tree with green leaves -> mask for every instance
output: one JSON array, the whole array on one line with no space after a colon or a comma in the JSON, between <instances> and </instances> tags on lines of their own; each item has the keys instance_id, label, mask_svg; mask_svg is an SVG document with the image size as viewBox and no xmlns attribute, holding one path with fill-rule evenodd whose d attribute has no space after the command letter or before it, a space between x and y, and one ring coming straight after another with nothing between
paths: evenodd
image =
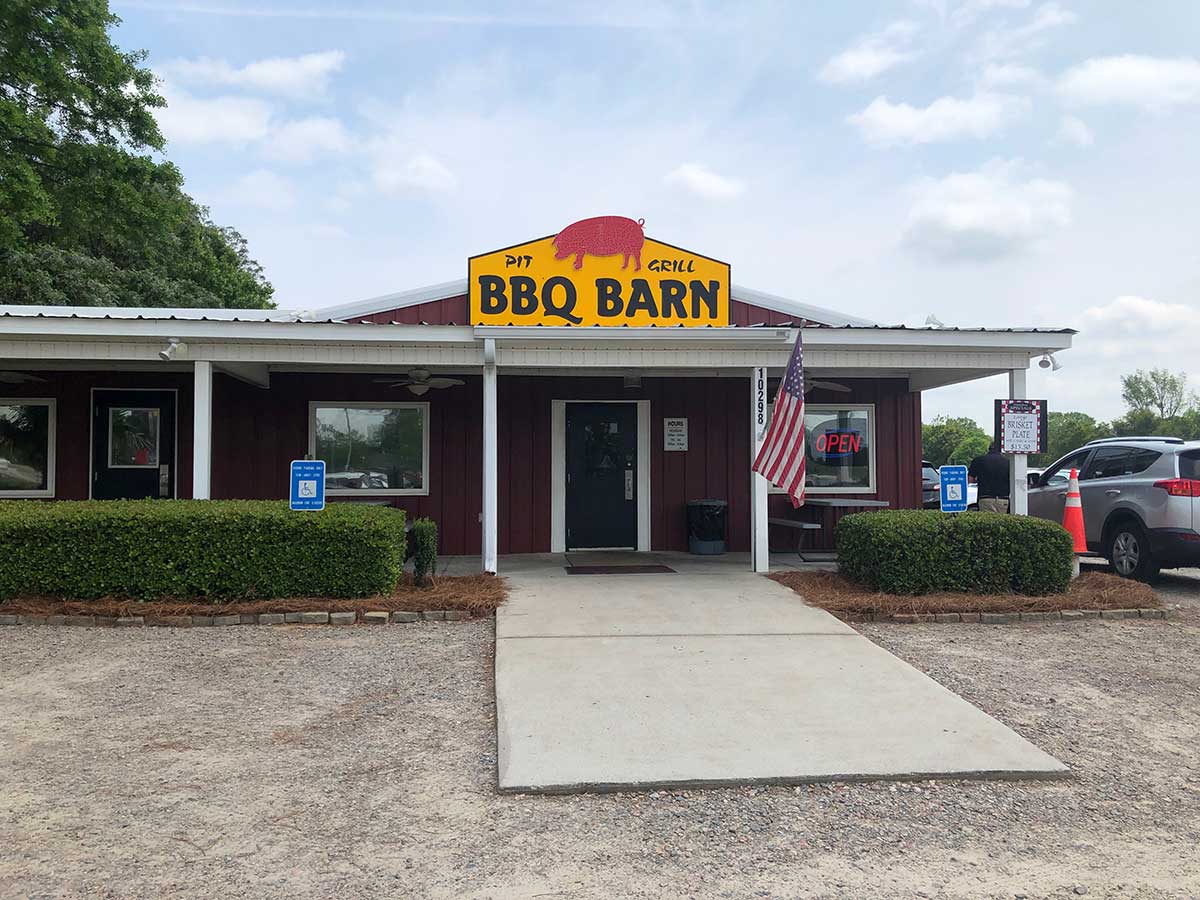
<instances>
[{"instance_id":1,"label":"tree with green leaves","mask_svg":"<svg viewBox=\"0 0 1200 900\"><path fill-rule=\"evenodd\" d=\"M922 426L923 457L937 467L948 464L968 464L974 457L987 453L992 439L977 422L967 417L951 417L941 416Z\"/></svg>"},{"instance_id":2,"label":"tree with green leaves","mask_svg":"<svg viewBox=\"0 0 1200 900\"><path fill-rule=\"evenodd\" d=\"M1171 419L1191 406L1196 405L1196 396L1188 388L1188 379L1185 373L1172 373L1164 369L1155 368L1148 370L1140 370L1122 377L1122 397L1131 411L1152 411L1161 419Z\"/></svg>"},{"instance_id":3,"label":"tree with green leaves","mask_svg":"<svg viewBox=\"0 0 1200 900\"><path fill-rule=\"evenodd\" d=\"M1050 411L1047 416L1047 451L1042 454L1030 455L1029 464L1036 467L1045 467L1074 450L1083 446L1090 441L1113 435L1113 429L1109 424L1095 420L1092 416L1082 412L1064 412Z\"/></svg>"},{"instance_id":4,"label":"tree with green leaves","mask_svg":"<svg viewBox=\"0 0 1200 900\"><path fill-rule=\"evenodd\" d=\"M173 164L153 157L165 145L152 111L166 104L155 88L154 74L142 65L146 53L120 51L108 34L119 22L104 0L6 0L0 4L0 303L23 304L270 308L272 289L237 231L213 224L206 210L183 191L183 176Z\"/></svg>"}]
</instances>

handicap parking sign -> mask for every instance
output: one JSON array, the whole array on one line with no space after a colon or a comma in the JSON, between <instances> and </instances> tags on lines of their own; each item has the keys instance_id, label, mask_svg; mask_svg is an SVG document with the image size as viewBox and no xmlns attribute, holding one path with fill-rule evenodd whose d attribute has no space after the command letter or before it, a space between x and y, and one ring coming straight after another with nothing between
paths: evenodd
<instances>
[{"instance_id":1,"label":"handicap parking sign","mask_svg":"<svg viewBox=\"0 0 1200 900\"><path fill-rule=\"evenodd\" d=\"M967 488L967 481L968 471L966 466L958 465L946 465L939 470L940 484L940 507L943 512L957 513L966 511L968 505Z\"/></svg>"},{"instance_id":2,"label":"handicap parking sign","mask_svg":"<svg viewBox=\"0 0 1200 900\"><path fill-rule=\"evenodd\" d=\"M290 506L291 510L314 511L325 509L325 462L321 460L293 460L290 469Z\"/></svg>"}]
</instances>

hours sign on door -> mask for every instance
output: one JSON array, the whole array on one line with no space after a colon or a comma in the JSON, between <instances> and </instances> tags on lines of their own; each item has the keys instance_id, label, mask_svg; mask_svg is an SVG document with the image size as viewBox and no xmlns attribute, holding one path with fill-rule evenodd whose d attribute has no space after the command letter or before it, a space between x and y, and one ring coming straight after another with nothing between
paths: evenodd
<instances>
[{"instance_id":1,"label":"hours sign on door","mask_svg":"<svg viewBox=\"0 0 1200 900\"><path fill-rule=\"evenodd\" d=\"M1042 453L1046 451L1047 405L1044 400L1002 399L996 401L996 431L999 436L1001 453L1009 454L1029 454Z\"/></svg>"}]
</instances>

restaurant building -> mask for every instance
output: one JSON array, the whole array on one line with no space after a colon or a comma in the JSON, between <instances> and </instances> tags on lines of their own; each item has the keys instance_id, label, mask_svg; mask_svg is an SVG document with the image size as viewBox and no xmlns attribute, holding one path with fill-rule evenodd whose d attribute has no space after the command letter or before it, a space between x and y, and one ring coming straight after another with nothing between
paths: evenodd
<instances>
[{"instance_id":1,"label":"restaurant building","mask_svg":"<svg viewBox=\"0 0 1200 900\"><path fill-rule=\"evenodd\" d=\"M441 554L479 554L487 571L497 571L498 555L592 548L688 550L686 502L703 498L728 502L728 548L750 554L754 569L766 570L768 549L829 548L836 519L862 501L899 508L921 505L921 395L927 389L1007 373L1010 397L1023 398L1030 359L1069 348L1073 331L884 326L851 315L730 284L729 265L643 236L640 221L605 216L573 224L556 235L470 258L467 279L313 311L0 306L0 498L287 498L290 460L324 459L329 500L393 505L438 521ZM797 510L750 471L753 456L769 419L771 398L799 334L804 342L809 505ZM1014 486L1022 497L1024 457L1014 458ZM800 531L783 520L819 526Z\"/></svg>"}]
</instances>

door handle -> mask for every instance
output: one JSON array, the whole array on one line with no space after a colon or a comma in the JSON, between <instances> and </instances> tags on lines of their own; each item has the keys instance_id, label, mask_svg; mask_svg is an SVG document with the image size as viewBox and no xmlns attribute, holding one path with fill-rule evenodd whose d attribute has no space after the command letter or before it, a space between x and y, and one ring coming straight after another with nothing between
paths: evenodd
<instances>
[{"instance_id":1,"label":"door handle","mask_svg":"<svg viewBox=\"0 0 1200 900\"><path fill-rule=\"evenodd\" d=\"M633 500L633 469L625 469L624 494L624 498L627 502Z\"/></svg>"},{"instance_id":2,"label":"door handle","mask_svg":"<svg viewBox=\"0 0 1200 900\"><path fill-rule=\"evenodd\" d=\"M1108 496L1116 496L1121 493L1120 489L1109 489L1104 492Z\"/></svg>"}]
</instances>

